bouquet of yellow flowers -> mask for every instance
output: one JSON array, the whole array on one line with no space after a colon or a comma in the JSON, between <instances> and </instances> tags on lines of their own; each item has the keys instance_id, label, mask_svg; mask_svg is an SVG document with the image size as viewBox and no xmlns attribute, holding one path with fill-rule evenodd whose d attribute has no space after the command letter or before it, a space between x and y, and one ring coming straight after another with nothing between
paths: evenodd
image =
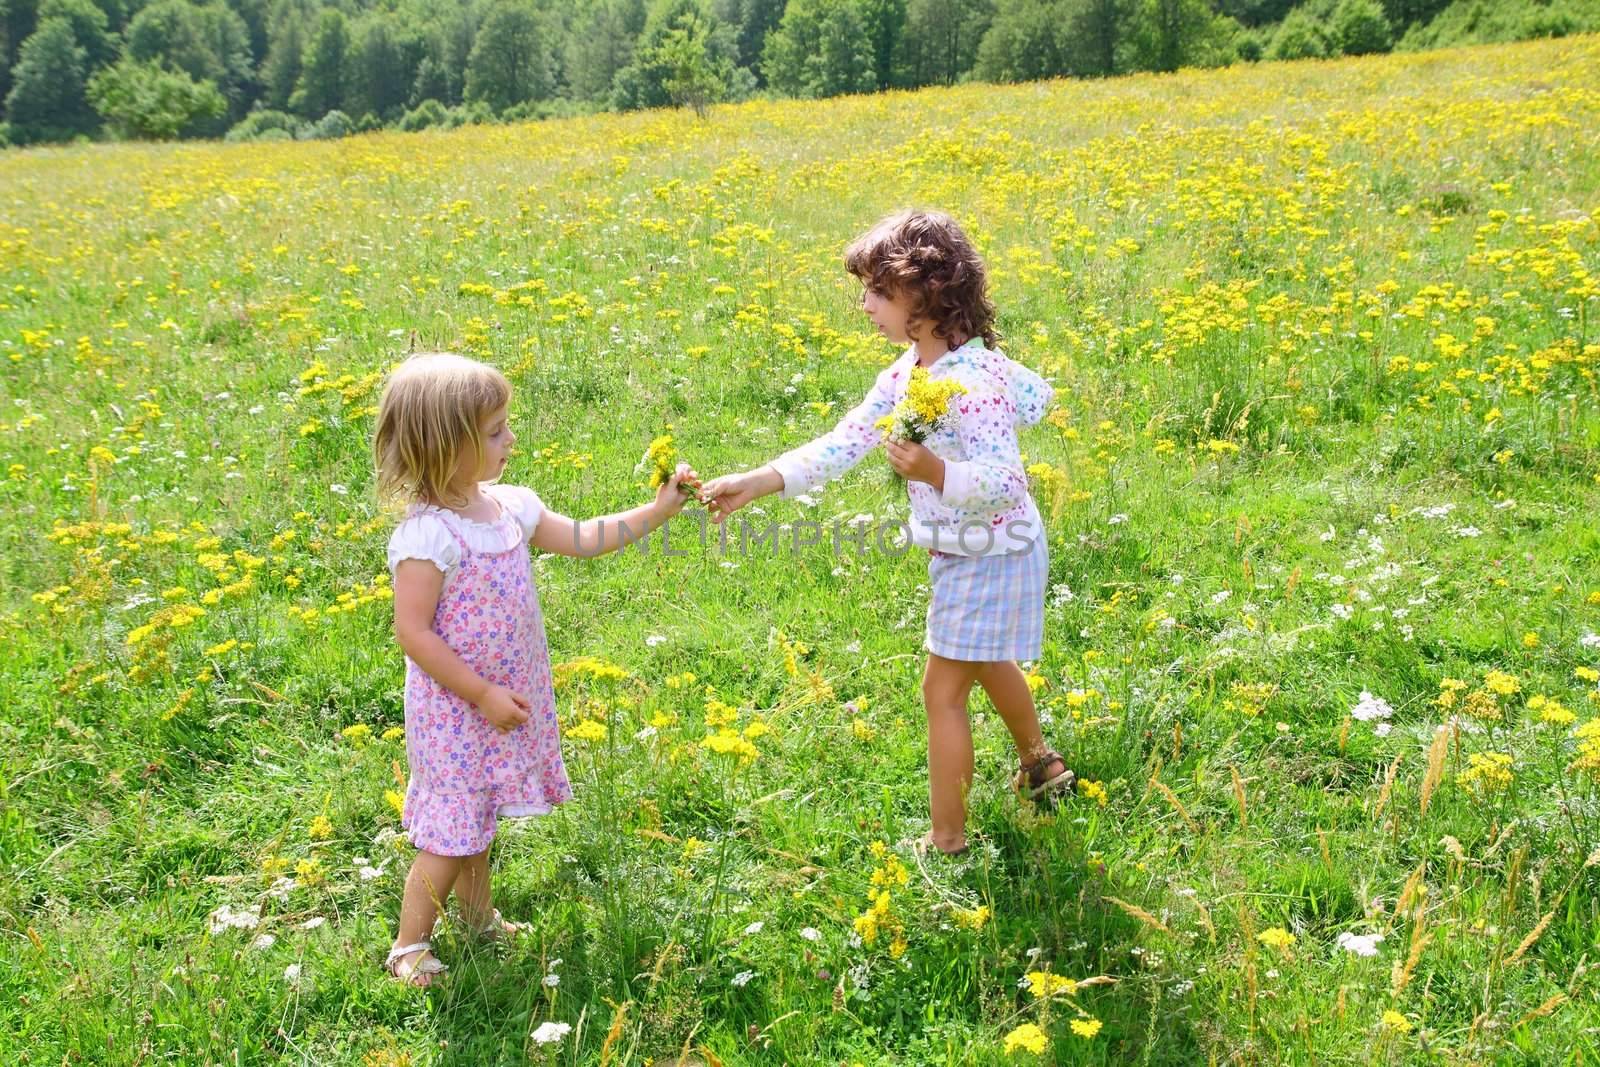
<instances>
[{"instance_id":1,"label":"bouquet of yellow flowers","mask_svg":"<svg viewBox=\"0 0 1600 1067\"><path fill-rule=\"evenodd\" d=\"M658 489L670 480L676 469L678 461L678 455L671 434L656 437L651 442L637 469L647 469L649 473L648 486L652 489ZM685 482L679 484L679 490L686 495L695 495L697 488Z\"/></svg>"},{"instance_id":2,"label":"bouquet of yellow flowers","mask_svg":"<svg viewBox=\"0 0 1600 1067\"><path fill-rule=\"evenodd\" d=\"M886 440L901 440L921 443L942 427L950 415L949 402L953 397L966 394L967 389L954 380L932 381L925 367L913 367L905 398L898 403L890 414L879 420L876 424Z\"/></svg>"}]
</instances>

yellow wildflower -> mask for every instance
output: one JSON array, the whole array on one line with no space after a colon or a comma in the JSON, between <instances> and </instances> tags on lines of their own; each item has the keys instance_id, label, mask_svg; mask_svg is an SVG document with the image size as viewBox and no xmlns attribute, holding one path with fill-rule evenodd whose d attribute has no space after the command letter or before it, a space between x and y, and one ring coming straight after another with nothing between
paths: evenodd
<instances>
[{"instance_id":1,"label":"yellow wildflower","mask_svg":"<svg viewBox=\"0 0 1600 1067\"><path fill-rule=\"evenodd\" d=\"M1257 936L1257 940L1270 947L1281 950L1286 949L1295 942L1295 937L1282 927L1273 927L1262 931Z\"/></svg>"},{"instance_id":2,"label":"yellow wildflower","mask_svg":"<svg viewBox=\"0 0 1600 1067\"><path fill-rule=\"evenodd\" d=\"M605 725L591 718L586 718L566 730L567 736L579 741L597 742L605 739L607 735L607 729Z\"/></svg>"},{"instance_id":3,"label":"yellow wildflower","mask_svg":"<svg viewBox=\"0 0 1600 1067\"><path fill-rule=\"evenodd\" d=\"M1045 999L1060 993L1071 995L1076 992L1077 983L1072 979L1045 971L1035 970L1027 973L1026 980L1030 991L1036 999Z\"/></svg>"},{"instance_id":4,"label":"yellow wildflower","mask_svg":"<svg viewBox=\"0 0 1600 1067\"><path fill-rule=\"evenodd\" d=\"M876 426L887 439L923 442L940 428L940 424L949 414L949 402L953 397L967 393L966 388L953 379L932 380L926 368L919 366L912 369L905 398L898 403L891 414L878 420Z\"/></svg>"},{"instance_id":5,"label":"yellow wildflower","mask_svg":"<svg viewBox=\"0 0 1600 1067\"><path fill-rule=\"evenodd\" d=\"M308 887L318 885L325 881L326 876L320 862L315 859L302 859L296 863L295 870L296 877L300 884Z\"/></svg>"},{"instance_id":6,"label":"yellow wildflower","mask_svg":"<svg viewBox=\"0 0 1600 1067\"><path fill-rule=\"evenodd\" d=\"M1108 802L1108 794L1102 782L1084 779L1077 779L1076 787L1080 795L1096 801L1099 806L1104 807Z\"/></svg>"},{"instance_id":7,"label":"yellow wildflower","mask_svg":"<svg viewBox=\"0 0 1600 1067\"><path fill-rule=\"evenodd\" d=\"M1404 1015L1392 1009L1384 1010L1381 1020L1381 1025L1384 1029L1399 1033L1406 1033L1412 1030L1412 1024Z\"/></svg>"},{"instance_id":8,"label":"yellow wildflower","mask_svg":"<svg viewBox=\"0 0 1600 1067\"><path fill-rule=\"evenodd\" d=\"M1004 1037L1004 1051L1009 1054L1021 1049L1036 1054L1042 1054L1049 1043L1045 1033L1034 1023L1025 1023L1015 1028Z\"/></svg>"},{"instance_id":9,"label":"yellow wildflower","mask_svg":"<svg viewBox=\"0 0 1600 1067\"><path fill-rule=\"evenodd\" d=\"M1512 768L1513 758L1508 754L1490 751L1469 754L1469 769L1457 775L1457 784L1464 788L1476 786L1486 795L1495 793L1511 785L1514 779Z\"/></svg>"},{"instance_id":10,"label":"yellow wildflower","mask_svg":"<svg viewBox=\"0 0 1600 1067\"><path fill-rule=\"evenodd\" d=\"M1488 689L1497 694L1503 696L1513 695L1520 691L1520 682L1515 676L1497 669L1489 671L1484 678L1484 684Z\"/></svg>"}]
</instances>

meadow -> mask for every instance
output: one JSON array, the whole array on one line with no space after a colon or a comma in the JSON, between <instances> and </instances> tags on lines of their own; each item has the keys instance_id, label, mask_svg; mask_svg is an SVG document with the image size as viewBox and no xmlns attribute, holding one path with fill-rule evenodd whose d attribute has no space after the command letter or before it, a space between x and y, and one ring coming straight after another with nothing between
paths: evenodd
<instances>
[{"instance_id":1,"label":"meadow","mask_svg":"<svg viewBox=\"0 0 1600 1067\"><path fill-rule=\"evenodd\" d=\"M1600 37L1420 54L713 108L302 143L99 146L0 153L0 1058L8 1063L777 1064L1594 1063L1600 1056L1600 335ZM878 457L800 503L766 500L741 515L782 530L756 546L701 544L695 511L674 521L673 542L591 561L537 557L575 802L502 834L494 857L500 908L535 929L504 950L444 937L448 980L420 992L381 974L409 855L395 809L405 779L400 654L392 640L383 548L393 520L375 501L368 443L384 371L411 350L451 348L494 361L512 378L518 450L506 475L567 515L596 515L646 500L640 455L662 433L706 476L755 465L831 426L895 354L861 317L842 245L888 210L914 203L955 212L989 258L1006 352L1057 383L1056 408L1021 441L1052 540L1045 655L1029 669L1051 738L1080 774L1078 794L1052 811L1017 802L1005 729L978 696L970 856L920 861L901 843L927 827L919 677L926 557L810 541L808 526L876 522L904 510L904 492Z\"/></svg>"}]
</instances>

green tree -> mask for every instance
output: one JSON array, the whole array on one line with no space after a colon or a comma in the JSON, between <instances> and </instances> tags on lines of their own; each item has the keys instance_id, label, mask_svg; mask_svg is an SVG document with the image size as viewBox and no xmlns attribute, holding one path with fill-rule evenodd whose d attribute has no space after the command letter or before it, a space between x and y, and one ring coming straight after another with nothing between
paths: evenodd
<instances>
[{"instance_id":1,"label":"green tree","mask_svg":"<svg viewBox=\"0 0 1600 1067\"><path fill-rule=\"evenodd\" d=\"M1172 71L1185 66L1219 66L1233 61L1232 39L1238 25L1234 20L1215 14L1208 0L1144 0L1138 10L1132 36L1136 64L1143 70Z\"/></svg>"},{"instance_id":2,"label":"green tree","mask_svg":"<svg viewBox=\"0 0 1600 1067\"><path fill-rule=\"evenodd\" d=\"M1382 0L1386 16L1390 24L1399 31L1403 31L1415 25L1423 24L1450 5L1451 0Z\"/></svg>"},{"instance_id":3,"label":"green tree","mask_svg":"<svg viewBox=\"0 0 1600 1067\"><path fill-rule=\"evenodd\" d=\"M448 105L460 104L464 100L466 72L477 35L479 22L477 9L464 5L449 11L441 25L442 35L442 48L439 55L449 86L449 95L440 100Z\"/></svg>"},{"instance_id":4,"label":"green tree","mask_svg":"<svg viewBox=\"0 0 1600 1067\"><path fill-rule=\"evenodd\" d=\"M977 76L987 81L1006 82L1036 80L1068 73L1069 63L1063 44L1072 14L1067 0L1000 0L994 18L980 44L975 70Z\"/></svg>"},{"instance_id":5,"label":"green tree","mask_svg":"<svg viewBox=\"0 0 1600 1067\"><path fill-rule=\"evenodd\" d=\"M1331 16L1332 39L1344 54L1357 55L1387 52L1394 46L1393 33L1379 0L1342 0Z\"/></svg>"},{"instance_id":6,"label":"green tree","mask_svg":"<svg viewBox=\"0 0 1600 1067\"><path fill-rule=\"evenodd\" d=\"M37 0L0 0L0 103L9 92L21 45L37 29Z\"/></svg>"},{"instance_id":7,"label":"green tree","mask_svg":"<svg viewBox=\"0 0 1600 1067\"><path fill-rule=\"evenodd\" d=\"M269 109L285 110L301 73L307 33L313 14L306 0L278 0L269 19L266 50L259 74L262 87L262 98Z\"/></svg>"},{"instance_id":8,"label":"green tree","mask_svg":"<svg viewBox=\"0 0 1600 1067\"><path fill-rule=\"evenodd\" d=\"M573 97L580 100L603 101L609 96L616 74L633 60L635 48L635 33L628 27L629 13L627 6L614 0L600 0L587 11L568 38L566 51L570 90Z\"/></svg>"},{"instance_id":9,"label":"green tree","mask_svg":"<svg viewBox=\"0 0 1600 1067\"><path fill-rule=\"evenodd\" d=\"M352 33L353 41L347 60L345 107L351 114L373 114L386 121L394 121L404 112L415 78L415 65L408 65L397 35L387 15L373 14Z\"/></svg>"},{"instance_id":10,"label":"green tree","mask_svg":"<svg viewBox=\"0 0 1600 1067\"><path fill-rule=\"evenodd\" d=\"M1267 51L1268 58L1275 60L1288 60L1325 57L1330 53L1331 40L1321 23L1302 9L1294 9L1283 21L1274 35Z\"/></svg>"},{"instance_id":11,"label":"green tree","mask_svg":"<svg viewBox=\"0 0 1600 1067\"><path fill-rule=\"evenodd\" d=\"M736 51L732 58L733 62L757 73L759 84L766 85L764 72L760 71L760 62L768 36L778 27L785 10L785 0L716 0L712 9L713 16L732 30Z\"/></svg>"},{"instance_id":12,"label":"green tree","mask_svg":"<svg viewBox=\"0 0 1600 1067\"><path fill-rule=\"evenodd\" d=\"M5 103L11 140L19 144L64 140L93 131L97 120L86 99L86 53L76 42L71 24L64 19L51 18L43 21L23 44L13 71L13 82Z\"/></svg>"},{"instance_id":13,"label":"green tree","mask_svg":"<svg viewBox=\"0 0 1600 1067\"><path fill-rule=\"evenodd\" d=\"M952 84L973 69L976 62L978 49L994 15L994 0L908 0L903 48L909 85Z\"/></svg>"},{"instance_id":14,"label":"green tree","mask_svg":"<svg viewBox=\"0 0 1600 1067\"><path fill-rule=\"evenodd\" d=\"M92 71L116 61L118 54L118 42L109 30L107 15L90 0L43 0L39 7L39 19L62 18L73 28L75 43L84 50L87 69Z\"/></svg>"},{"instance_id":15,"label":"green tree","mask_svg":"<svg viewBox=\"0 0 1600 1067\"><path fill-rule=\"evenodd\" d=\"M692 107L698 116L704 117L710 104L722 99L727 90L726 78L713 57L709 45L709 28L705 22L691 15L686 15L669 31L657 49L656 61L666 70L662 85L675 105Z\"/></svg>"},{"instance_id":16,"label":"green tree","mask_svg":"<svg viewBox=\"0 0 1600 1067\"><path fill-rule=\"evenodd\" d=\"M907 0L858 0L868 42L872 53L874 80L878 88L885 89L897 84L897 58L900 52L907 21Z\"/></svg>"},{"instance_id":17,"label":"green tree","mask_svg":"<svg viewBox=\"0 0 1600 1067\"><path fill-rule=\"evenodd\" d=\"M873 57L856 0L790 0L778 29L768 38L762 64L770 85L784 94L805 97L823 97L871 90L876 84Z\"/></svg>"},{"instance_id":18,"label":"green tree","mask_svg":"<svg viewBox=\"0 0 1600 1067\"><path fill-rule=\"evenodd\" d=\"M291 111L307 118L316 119L342 106L345 92L345 67L349 44L348 28L343 15L336 8L322 10L303 54L301 73L288 103Z\"/></svg>"},{"instance_id":19,"label":"green tree","mask_svg":"<svg viewBox=\"0 0 1600 1067\"><path fill-rule=\"evenodd\" d=\"M1078 47L1071 64L1075 73L1104 76L1114 75L1122 68L1121 57L1129 36L1132 11L1132 0L1082 0L1070 23L1069 33Z\"/></svg>"},{"instance_id":20,"label":"green tree","mask_svg":"<svg viewBox=\"0 0 1600 1067\"><path fill-rule=\"evenodd\" d=\"M269 32L274 0L226 0L227 4L239 17L246 29L246 39L250 57L257 64L265 58L269 45Z\"/></svg>"},{"instance_id":21,"label":"green tree","mask_svg":"<svg viewBox=\"0 0 1600 1067\"><path fill-rule=\"evenodd\" d=\"M140 139L164 140L176 137L206 121L220 118L227 111L227 102L212 82L195 82L186 72L165 69L155 62L141 62L125 58L117 64L99 71L88 83L88 96L94 107L118 137Z\"/></svg>"},{"instance_id":22,"label":"green tree","mask_svg":"<svg viewBox=\"0 0 1600 1067\"><path fill-rule=\"evenodd\" d=\"M441 103L450 97L450 82L442 63L431 55L425 55L419 64L408 98L408 105L414 109L428 100Z\"/></svg>"},{"instance_id":23,"label":"green tree","mask_svg":"<svg viewBox=\"0 0 1600 1067\"><path fill-rule=\"evenodd\" d=\"M248 29L239 15L217 2L198 7L183 0L161 0L142 10L130 21L125 37L125 54L139 62L159 61L170 69L184 70L195 82L212 81L227 99L232 117L241 117L254 94L254 79Z\"/></svg>"},{"instance_id":24,"label":"green tree","mask_svg":"<svg viewBox=\"0 0 1600 1067\"><path fill-rule=\"evenodd\" d=\"M716 19L699 0L656 0L649 13L635 48L634 59L617 73L612 86L611 105L620 110L627 110L668 106L674 102L666 84L673 73L663 60L661 46L674 29L682 26L686 17L706 26L705 39L708 60L723 79L730 95L747 90L752 81L749 71L734 65L736 47L730 27Z\"/></svg>"},{"instance_id":25,"label":"green tree","mask_svg":"<svg viewBox=\"0 0 1600 1067\"><path fill-rule=\"evenodd\" d=\"M468 101L482 101L498 112L528 101L544 99L551 95L554 82L552 75L553 59L549 29L540 13L517 0L502 0L486 15L469 59L466 74L466 97Z\"/></svg>"},{"instance_id":26,"label":"green tree","mask_svg":"<svg viewBox=\"0 0 1600 1067\"><path fill-rule=\"evenodd\" d=\"M1281 21L1300 0L1218 0L1216 7L1218 13L1232 18L1248 27L1261 27Z\"/></svg>"}]
</instances>

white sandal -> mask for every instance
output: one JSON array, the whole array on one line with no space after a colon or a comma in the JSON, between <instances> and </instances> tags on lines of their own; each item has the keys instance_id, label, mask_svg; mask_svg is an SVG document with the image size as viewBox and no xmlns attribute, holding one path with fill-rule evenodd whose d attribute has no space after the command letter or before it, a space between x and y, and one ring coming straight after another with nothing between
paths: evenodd
<instances>
[{"instance_id":1,"label":"white sandal","mask_svg":"<svg viewBox=\"0 0 1600 1067\"><path fill-rule=\"evenodd\" d=\"M470 932L480 938L499 943L532 930L532 924L525 922L513 922L505 919L499 910L495 908L488 919L481 927L469 928ZM435 921L434 934L438 935L444 930L447 919L442 913ZM461 920L465 926L464 915Z\"/></svg>"},{"instance_id":2,"label":"white sandal","mask_svg":"<svg viewBox=\"0 0 1600 1067\"><path fill-rule=\"evenodd\" d=\"M432 954L432 946L430 941L422 941L409 945L396 947L389 952L384 965L391 977L406 984L421 988L430 983L418 983L415 979L418 974L431 976L443 973L449 968ZM421 953L409 968L402 969L403 958L413 953Z\"/></svg>"},{"instance_id":3,"label":"white sandal","mask_svg":"<svg viewBox=\"0 0 1600 1067\"><path fill-rule=\"evenodd\" d=\"M493 942L503 942L532 930L532 923L510 921L505 919L499 910L494 909L487 923L475 931L479 936Z\"/></svg>"}]
</instances>

